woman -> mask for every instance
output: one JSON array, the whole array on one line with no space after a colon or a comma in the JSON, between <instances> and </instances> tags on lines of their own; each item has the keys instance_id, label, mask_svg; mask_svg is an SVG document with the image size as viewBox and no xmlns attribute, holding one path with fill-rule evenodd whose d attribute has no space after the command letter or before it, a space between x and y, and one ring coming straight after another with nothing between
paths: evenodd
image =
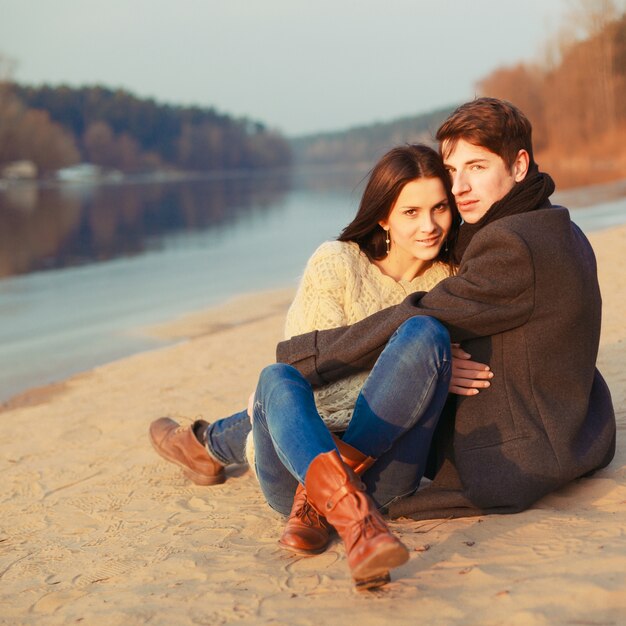
<instances>
[{"instance_id":1,"label":"woman","mask_svg":"<svg viewBox=\"0 0 626 626\"><path fill-rule=\"evenodd\" d=\"M251 408L256 470L264 494L271 507L290 516L279 543L285 547L307 555L325 550L332 525L344 540L349 564L358 588L378 587L389 580L388 570L408 560L406 548L391 534L377 508L416 490L423 475L433 432L447 395L450 379L451 350L447 331L433 318L419 317L405 323L387 345L374 369L313 391L297 370L277 363L263 369ZM446 171L438 154L428 146L410 145L392 149L373 168L355 218L336 241L323 244L310 259L287 317L286 336L354 323L386 307L401 302L409 292L429 289L453 272L450 261L459 221ZM210 425L201 420L183 429L166 417L151 425L151 439L158 453L181 466L187 476L200 485L224 482L224 465L244 461L244 441L250 429L248 414L244 411ZM394 349L409 342L416 345L414 360L400 362L394 358Z\"/></svg>"}]
</instances>

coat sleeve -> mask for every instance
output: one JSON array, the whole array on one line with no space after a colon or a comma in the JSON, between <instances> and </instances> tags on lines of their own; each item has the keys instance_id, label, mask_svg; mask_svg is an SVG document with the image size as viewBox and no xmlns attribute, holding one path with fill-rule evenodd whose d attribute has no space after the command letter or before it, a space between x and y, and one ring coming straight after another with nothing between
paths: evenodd
<instances>
[{"instance_id":1,"label":"coat sleeve","mask_svg":"<svg viewBox=\"0 0 626 626\"><path fill-rule=\"evenodd\" d=\"M353 325L324 331L314 331L280 343L277 348L277 361L294 365L313 385L321 385L372 367L391 336L404 321L416 315L430 315L446 325L454 341L496 334L519 326L529 318L534 306L534 267L531 253L523 238L495 222L476 235L466 252L458 274L444 280L427 293L419 292L410 295L400 304L383 310Z\"/></svg>"}]
</instances>

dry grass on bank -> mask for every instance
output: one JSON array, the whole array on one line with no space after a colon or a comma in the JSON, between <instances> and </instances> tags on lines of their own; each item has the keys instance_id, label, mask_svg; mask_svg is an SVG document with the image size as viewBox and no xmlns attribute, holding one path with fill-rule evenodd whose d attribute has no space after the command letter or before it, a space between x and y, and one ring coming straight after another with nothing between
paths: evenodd
<instances>
[{"instance_id":1,"label":"dry grass on bank","mask_svg":"<svg viewBox=\"0 0 626 626\"><path fill-rule=\"evenodd\" d=\"M541 170L549 173L554 179L558 190L616 181L626 179L626 127L623 132L607 135L568 151L560 149L555 149L539 152L535 156Z\"/></svg>"}]
</instances>

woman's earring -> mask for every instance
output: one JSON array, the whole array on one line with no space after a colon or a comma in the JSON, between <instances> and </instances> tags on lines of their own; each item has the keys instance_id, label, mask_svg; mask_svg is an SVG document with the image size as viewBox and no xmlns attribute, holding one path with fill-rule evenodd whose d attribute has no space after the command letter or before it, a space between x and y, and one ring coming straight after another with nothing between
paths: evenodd
<instances>
[{"instance_id":1,"label":"woman's earring","mask_svg":"<svg viewBox=\"0 0 626 626\"><path fill-rule=\"evenodd\" d=\"M446 239L445 242L444 251L447 253L449 250L448 246L448 242Z\"/></svg>"},{"instance_id":2,"label":"woman's earring","mask_svg":"<svg viewBox=\"0 0 626 626\"><path fill-rule=\"evenodd\" d=\"M386 232L386 240L385 238L386 246L386 254L388 255L390 251L390 232L388 228L385 232Z\"/></svg>"}]
</instances>

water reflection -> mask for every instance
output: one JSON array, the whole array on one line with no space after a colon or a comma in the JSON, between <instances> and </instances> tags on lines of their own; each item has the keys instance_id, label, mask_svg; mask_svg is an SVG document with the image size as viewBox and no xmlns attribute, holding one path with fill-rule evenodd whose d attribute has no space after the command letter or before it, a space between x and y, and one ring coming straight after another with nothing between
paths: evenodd
<instances>
[{"instance_id":1,"label":"water reflection","mask_svg":"<svg viewBox=\"0 0 626 626\"><path fill-rule=\"evenodd\" d=\"M116 184L39 186L26 183L0 188L0 278L47 269L59 269L99 261L136 255L146 251L161 249L166 235L219 229L236 223L245 216L257 213L261 215L279 208L287 194L295 189L313 194L330 192L349 193L356 206L363 189L368 166L364 164L332 167L317 167L259 174L241 174L218 178L200 177L158 182L137 179ZM621 202L626 192L626 182L555 194L555 200L573 208L578 204L598 204L598 198L588 196L594 190L601 194L599 200L612 198L611 193ZM594 209L589 218L599 223L599 211ZM586 219L581 211L573 210L574 219Z\"/></svg>"},{"instance_id":2,"label":"water reflection","mask_svg":"<svg viewBox=\"0 0 626 626\"><path fill-rule=\"evenodd\" d=\"M26 388L47 383L137 351L157 347L158 342L142 335L137 329L213 305L235 294L295 285L308 257L322 241L335 238L356 212L367 167L357 169L335 167L331 170L310 167L304 172L213 180L199 179L165 183L138 181L121 185L47 187L15 186L0 192L0 276L20 275L0 281L0 401ZM587 231L626 220L624 194L611 202L571 211L574 219ZM560 200L573 207L576 195ZM55 268L41 273L31 270Z\"/></svg>"},{"instance_id":3,"label":"water reflection","mask_svg":"<svg viewBox=\"0 0 626 626\"><path fill-rule=\"evenodd\" d=\"M90 186L48 186L16 185L0 192L0 278L50 268L60 268L140 253L160 246L160 238L168 234L219 227L237 221L244 214L279 204L292 185L291 174L283 172L258 176L235 176L217 179L198 179L160 183L136 182L129 184Z\"/></svg>"}]
</instances>

